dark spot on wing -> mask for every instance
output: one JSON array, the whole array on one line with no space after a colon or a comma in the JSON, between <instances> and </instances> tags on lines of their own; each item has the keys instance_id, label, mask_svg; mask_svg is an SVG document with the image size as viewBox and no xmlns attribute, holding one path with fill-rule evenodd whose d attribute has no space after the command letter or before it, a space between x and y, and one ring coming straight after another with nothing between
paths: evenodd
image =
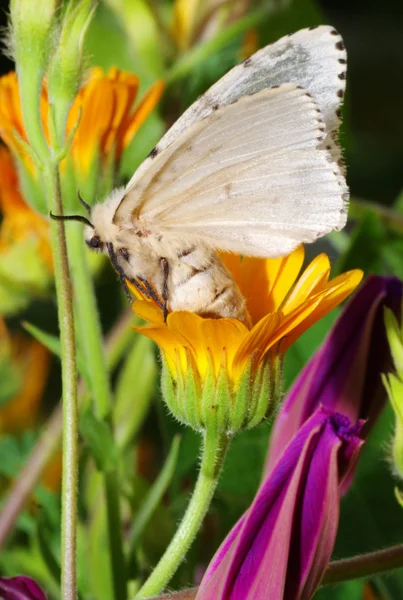
<instances>
[{"instance_id":1,"label":"dark spot on wing","mask_svg":"<svg viewBox=\"0 0 403 600\"><path fill-rule=\"evenodd\" d=\"M346 72L345 71L338 74L338 78L341 80L345 80L346 78Z\"/></svg>"},{"instance_id":2,"label":"dark spot on wing","mask_svg":"<svg viewBox=\"0 0 403 600\"><path fill-rule=\"evenodd\" d=\"M215 104L214 106L213 104L212 110L215 111L219 109L220 107L220 105L219 104Z\"/></svg>"},{"instance_id":3,"label":"dark spot on wing","mask_svg":"<svg viewBox=\"0 0 403 600\"><path fill-rule=\"evenodd\" d=\"M276 89L280 87L280 85L279 84L271 86L271 89Z\"/></svg>"},{"instance_id":4,"label":"dark spot on wing","mask_svg":"<svg viewBox=\"0 0 403 600\"><path fill-rule=\"evenodd\" d=\"M149 156L150 158L154 158L158 155L159 151L158 147L156 145L150 153L149 152Z\"/></svg>"},{"instance_id":5,"label":"dark spot on wing","mask_svg":"<svg viewBox=\"0 0 403 600\"><path fill-rule=\"evenodd\" d=\"M252 61L251 57L246 58L243 62L243 66L245 67L249 67L251 65Z\"/></svg>"},{"instance_id":6,"label":"dark spot on wing","mask_svg":"<svg viewBox=\"0 0 403 600\"><path fill-rule=\"evenodd\" d=\"M339 118L341 118L342 114L342 112L340 108L336 109L336 116Z\"/></svg>"},{"instance_id":7,"label":"dark spot on wing","mask_svg":"<svg viewBox=\"0 0 403 600\"><path fill-rule=\"evenodd\" d=\"M337 92L337 96L340 98L343 98L344 96L344 91L341 89L340 88Z\"/></svg>"},{"instance_id":8,"label":"dark spot on wing","mask_svg":"<svg viewBox=\"0 0 403 600\"><path fill-rule=\"evenodd\" d=\"M344 44L342 40L338 41L335 45L336 49L340 50L341 51L345 49Z\"/></svg>"},{"instance_id":9,"label":"dark spot on wing","mask_svg":"<svg viewBox=\"0 0 403 600\"><path fill-rule=\"evenodd\" d=\"M341 64L346 64L347 62L347 60L343 58L340 58L339 60L338 58L338 62Z\"/></svg>"},{"instance_id":10,"label":"dark spot on wing","mask_svg":"<svg viewBox=\"0 0 403 600\"><path fill-rule=\"evenodd\" d=\"M309 30L314 30L318 28L319 26L320 25L317 25L309 27Z\"/></svg>"},{"instance_id":11,"label":"dark spot on wing","mask_svg":"<svg viewBox=\"0 0 403 600\"><path fill-rule=\"evenodd\" d=\"M336 29L332 29L330 32L330 34L336 36L336 35L338 36L339 34L337 30Z\"/></svg>"}]
</instances>

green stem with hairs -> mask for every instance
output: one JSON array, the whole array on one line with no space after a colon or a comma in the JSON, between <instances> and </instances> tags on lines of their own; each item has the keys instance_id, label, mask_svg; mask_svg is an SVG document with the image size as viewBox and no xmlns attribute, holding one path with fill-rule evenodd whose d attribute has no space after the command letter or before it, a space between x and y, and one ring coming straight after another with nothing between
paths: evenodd
<instances>
[{"instance_id":1,"label":"green stem with hairs","mask_svg":"<svg viewBox=\"0 0 403 600\"><path fill-rule=\"evenodd\" d=\"M203 433L203 450L199 474L193 494L184 516L171 542L155 568L147 580L135 596L135 600L143 599L159 593L164 589L184 559L201 526L214 494L216 488L228 445L228 439L225 433L219 433L215 427L210 427Z\"/></svg>"},{"instance_id":2,"label":"green stem with hairs","mask_svg":"<svg viewBox=\"0 0 403 600\"><path fill-rule=\"evenodd\" d=\"M50 226L58 309L61 348L62 378L63 430L62 504L61 581L61 593L63 600L76 600L76 571L77 515L78 459L78 421L76 356L72 294L64 226L64 222L51 220ZM48 204L51 211L57 214L62 214L62 205L59 170L58 165L50 159L44 170L44 174Z\"/></svg>"},{"instance_id":3,"label":"green stem with hairs","mask_svg":"<svg viewBox=\"0 0 403 600\"><path fill-rule=\"evenodd\" d=\"M88 267L87 252L83 238L82 227L75 223L70 225L68 232L69 249L72 277L75 291L79 338L83 348L91 383L91 388L96 416L103 421L112 429L112 395L110 386L108 369L104 352L102 334L91 274ZM126 600L127 594L127 576L123 548L119 493L119 480L116 470L108 470L104 475L104 486L109 540L108 549L114 593L114 600Z\"/></svg>"}]
</instances>

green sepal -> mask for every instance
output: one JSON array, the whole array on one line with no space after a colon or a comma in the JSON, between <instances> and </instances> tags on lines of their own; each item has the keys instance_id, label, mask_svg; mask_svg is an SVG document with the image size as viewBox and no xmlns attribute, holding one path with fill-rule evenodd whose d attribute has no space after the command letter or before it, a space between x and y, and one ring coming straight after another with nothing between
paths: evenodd
<instances>
[{"instance_id":1,"label":"green sepal","mask_svg":"<svg viewBox=\"0 0 403 600\"><path fill-rule=\"evenodd\" d=\"M189 350L186 348L186 355L188 367L186 377L186 382L184 392L186 399L183 406L184 412L186 415L186 421L193 429L198 430L200 429L200 408L199 404L200 394L200 387L198 374L192 357Z\"/></svg>"},{"instance_id":2,"label":"green sepal","mask_svg":"<svg viewBox=\"0 0 403 600\"><path fill-rule=\"evenodd\" d=\"M216 426L219 433L226 432L228 429L232 414L233 408L233 398L231 392L231 386L228 375L227 366L227 359L226 350L224 349L222 353L221 362L217 379L215 396L212 404L210 410L207 415L208 419L205 424L205 428L208 428L212 413L215 413Z\"/></svg>"},{"instance_id":3,"label":"green sepal","mask_svg":"<svg viewBox=\"0 0 403 600\"><path fill-rule=\"evenodd\" d=\"M186 424L186 418L182 408L182 404L185 386L180 367L179 357L176 354L176 360L177 364L176 367L177 371L176 376L171 372L166 359L162 352L162 362L161 387L164 399L173 416L180 422Z\"/></svg>"},{"instance_id":4,"label":"green sepal","mask_svg":"<svg viewBox=\"0 0 403 600\"><path fill-rule=\"evenodd\" d=\"M116 442L119 448L126 448L136 436L149 410L154 392L157 372L157 368L152 341L144 336L137 336L135 344L128 354L119 376L116 387L113 415Z\"/></svg>"},{"instance_id":5,"label":"green sepal","mask_svg":"<svg viewBox=\"0 0 403 600\"><path fill-rule=\"evenodd\" d=\"M18 155L13 155L17 165L19 184L23 197L27 204L39 213L48 217L49 212L46 200L46 196L41 176L36 177L31 173L23 159Z\"/></svg>"},{"instance_id":6,"label":"green sepal","mask_svg":"<svg viewBox=\"0 0 403 600\"><path fill-rule=\"evenodd\" d=\"M254 409L251 413L246 427L250 429L256 426L264 420L270 409L272 398L270 363L268 360L263 360L259 365L256 375L254 379L252 396L257 400Z\"/></svg>"},{"instance_id":7,"label":"green sepal","mask_svg":"<svg viewBox=\"0 0 403 600\"><path fill-rule=\"evenodd\" d=\"M202 384L202 389L200 401L200 419L201 429L204 429L210 413L211 407L215 400L216 382L215 368L211 352L208 352L208 356L207 367Z\"/></svg>"},{"instance_id":8,"label":"green sepal","mask_svg":"<svg viewBox=\"0 0 403 600\"><path fill-rule=\"evenodd\" d=\"M247 422L251 411L253 411L254 398L253 391L253 385L251 381L252 367L253 358L250 358L242 375L238 386L234 393L233 409L229 425L229 431L233 434L242 428Z\"/></svg>"}]
</instances>

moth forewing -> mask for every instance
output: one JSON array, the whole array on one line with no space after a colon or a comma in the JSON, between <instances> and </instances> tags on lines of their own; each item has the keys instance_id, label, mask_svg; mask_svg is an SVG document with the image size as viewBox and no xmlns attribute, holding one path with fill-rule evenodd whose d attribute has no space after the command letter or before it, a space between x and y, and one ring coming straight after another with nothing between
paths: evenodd
<instances>
[{"instance_id":1,"label":"moth forewing","mask_svg":"<svg viewBox=\"0 0 403 600\"><path fill-rule=\"evenodd\" d=\"M204 315L232 317L248 321L244 298L217 254L217 249L248 255L268 257L285 255L302 242L310 242L334 229L340 229L345 223L348 189L340 166L337 145L338 112L344 91L345 55L344 47L337 33L327 26L312 30L304 30L261 50L224 76L179 119L137 171L125 189L114 192L103 205L96 205L91 215L96 235L103 239L120 277L143 283L168 310L189 310Z\"/></svg>"}]
</instances>

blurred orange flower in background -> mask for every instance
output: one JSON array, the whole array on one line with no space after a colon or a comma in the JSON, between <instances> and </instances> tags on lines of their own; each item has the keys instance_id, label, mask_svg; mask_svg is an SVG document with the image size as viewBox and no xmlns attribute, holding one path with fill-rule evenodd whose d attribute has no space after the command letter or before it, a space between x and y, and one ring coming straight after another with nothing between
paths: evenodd
<instances>
[{"instance_id":1,"label":"blurred orange flower in background","mask_svg":"<svg viewBox=\"0 0 403 600\"><path fill-rule=\"evenodd\" d=\"M4 146L0 146L0 210L3 219L0 229L0 257L12 247L28 239L32 240L48 270L53 271L49 232L49 228L47 220L37 213L27 205L19 189L18 175L11 154Z\"/></svg>"},{"instance_id":2,"label":"blurred orange flower in background","mask_svg":"<svg viewBox=\"0 0 403 600\"><path fill-rule=\"evenodd\" d=\"M137 131L160 98L164 89L164 82L156 81L149 89L134 109L133 107L138 95L139 78L135 75L112 67L106 75L100 67L93 67L90 72L87 82L80 89L70 110L66 130L67 137L76 128L70 153L75 168L87 172L95 158L109 159L112 152L116 163L120 160L122 152L129 144ZM16 154L21 156L32 174L35 170L34 165L18 138L28 142L23 124L17 75L13 72L0 78L0 135L9 148ZM49 141L49 129L48 122L49 106L46 85L43 86L40 102L42 123L45 136Z\"/></svg>"},{"instance_id":3,"label":"blurred orange flower in background","mask_svg":"<svg viewBox=\"0 0 403 600\"><path fill-rule=\"evenodd\" d=\"M0 407L0 433L19 433L34 426L38 422L41 400L46 382L50 364L50 358L48 350L36 341L27 337L10 335L3 320L0 317L0 370L2 374L2 391L8 388L10 390L8 396L3 398ZM14 380L8 387L4 384L12 375Z\"/></svg>"}]
</instances>

